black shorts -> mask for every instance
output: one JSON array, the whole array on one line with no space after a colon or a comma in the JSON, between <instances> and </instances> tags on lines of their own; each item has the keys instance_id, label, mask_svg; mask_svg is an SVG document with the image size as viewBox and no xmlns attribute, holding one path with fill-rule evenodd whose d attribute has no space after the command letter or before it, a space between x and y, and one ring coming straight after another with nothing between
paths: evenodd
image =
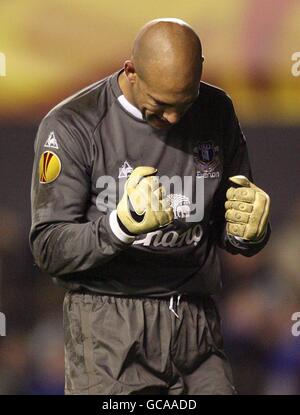
<instances>
[{"instance_id":1,"label":"black shorts","mask_svg":"<svg viewBox=\"0 0 300 415\"><path fill-rule=\"evenodd\" d=\"M137 298L119 297L87 293L66 292L64 303L65 365L65 394L99 394L103 395L160 394L178 395L187 394L236 394L232 381L231 369L223 349L219 315L212 298L191 299L174 297L169 299Z\"/></svg>"}]
</instances>

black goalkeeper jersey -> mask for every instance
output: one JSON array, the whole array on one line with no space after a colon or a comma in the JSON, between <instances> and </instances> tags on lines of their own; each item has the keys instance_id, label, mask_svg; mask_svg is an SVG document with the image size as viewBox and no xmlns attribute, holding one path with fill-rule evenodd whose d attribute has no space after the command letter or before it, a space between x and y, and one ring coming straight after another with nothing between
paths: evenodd
<instances>
[{"instance_id":1,"label":"black goalkeeper jersey","mask_svg":"<svg viewBox=\"0 0 300 415\"><path fill-rule=\"evenodd\" d=\"M269 237L270 227L265 238L258 243L248 243L237 238L228 238L225 229L225 195L230 184L228 177L241 174L252 180L245 139L234 111L231 99L225 92L204 82L200 83L198 98L178 123L167 130L154 129L144 121L139 110L131 105L124 97L118 83L119 71L79 92L56 106L41 122L35 142L35 156L32 181L32 225L30 235L31 248L37 265L48 273L59 283L70 289L82 287L107 295L166 296L175 294L206 295L215 293L221 286L220 266L217 254L217 245L235 254L239 253L250 256L262 249ZM171 182L168 195L174 211L175 221L166 227L137 237L128 236L120 227L116 215L116 205L121 197L125 181L133 169L139 166L152 166L157 168L159 177Z\"/></svg>"}]
</instances>

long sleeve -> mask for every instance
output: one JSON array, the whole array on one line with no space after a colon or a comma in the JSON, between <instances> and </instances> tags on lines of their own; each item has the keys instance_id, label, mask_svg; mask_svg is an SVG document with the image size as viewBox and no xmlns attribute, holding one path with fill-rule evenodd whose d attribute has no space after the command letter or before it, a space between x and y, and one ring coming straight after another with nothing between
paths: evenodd
<instances>
[{"instance_id":1,"label":"long sleeve","mask_svg":"<svg viewBox=\"0 0 300 415\"><path fill-rule=\"evenodd\" d=\"M244 175L251 181L253 181L246 140L235 113L231 99L227 97L223 115L223 120L222 124L224 145L224 168L222 181L219 189L215 197L212 217L216 216L215 226L216 236L218 245L222 248L233 254L241 254L245 256L253 256L265 246L269 239L271 231L270 223L268 225L267 230L264 236L260 241L254 242L250 242L234 237L227 235L226 229L225 210L226 193L228 189L233 184L229 181L229 177L237 175Z\"/></svg>"},{"instance_id":2,"label":"long sleeve","mask_svg":"<svg viewBox=\"0 0 300 415\"><path fill-rule=\"evenodd\" d=\"M30 245L36 263L40 268L53 275L63 275L87 270L110 260L121 251L129 247L135 238L127 235L119 228L116 218L113 214L104 214L100 212L98 218L92 221L86 220L86 213L90 203L91 170L93 161L92 147L88 134L83 125L68 122L68 114L63 116L50 115L43 120L39 128L35 143L35 156L33 169L31 195L32 217L32 224L30 232Z\"/></svg>"}]
</instances>

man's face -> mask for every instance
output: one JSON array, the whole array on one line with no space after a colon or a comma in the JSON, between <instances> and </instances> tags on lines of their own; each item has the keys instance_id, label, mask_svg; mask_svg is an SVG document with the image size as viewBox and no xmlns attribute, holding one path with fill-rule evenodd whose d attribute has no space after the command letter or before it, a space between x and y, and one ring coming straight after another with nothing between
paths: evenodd
<instances>
[{"instance_id":1,"label":"man's face","mask_svg":"<svg viewBox=\"0 0 300 415\"><path fill-rule=\"evenodd\" d=\"M198 96L199 90L199 81L194 83L194 85L182 90L180 93L174 93L171 88L167 88L163 93L161 88L154 87L148 84L137 75L135 84L132 89L133 96L136 104L142 113L144 119L151 127L158 129L167 129L179 122L179 121L192 105Z\"/></svg>"}]
</instances>

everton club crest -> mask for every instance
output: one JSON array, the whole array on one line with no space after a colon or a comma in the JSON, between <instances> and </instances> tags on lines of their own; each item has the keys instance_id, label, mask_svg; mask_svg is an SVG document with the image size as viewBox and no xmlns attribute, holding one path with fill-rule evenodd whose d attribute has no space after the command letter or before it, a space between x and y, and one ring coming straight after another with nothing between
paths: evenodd
<instances>
[{"instance_id":1,"label":"everton club crest","mask_svg":"<svg viewBox=\"0 0 300 415\"><path fill-rule=\"evenodd\" d=\"M217 170L220 165L219 146L215 145L211 140L206 142L202 142L198 143L196 147L193 150L193 156L197 171L196 175L199 177L210 178L216 178L220 177L220 172Z\"/></svg>"}]
</instances>

